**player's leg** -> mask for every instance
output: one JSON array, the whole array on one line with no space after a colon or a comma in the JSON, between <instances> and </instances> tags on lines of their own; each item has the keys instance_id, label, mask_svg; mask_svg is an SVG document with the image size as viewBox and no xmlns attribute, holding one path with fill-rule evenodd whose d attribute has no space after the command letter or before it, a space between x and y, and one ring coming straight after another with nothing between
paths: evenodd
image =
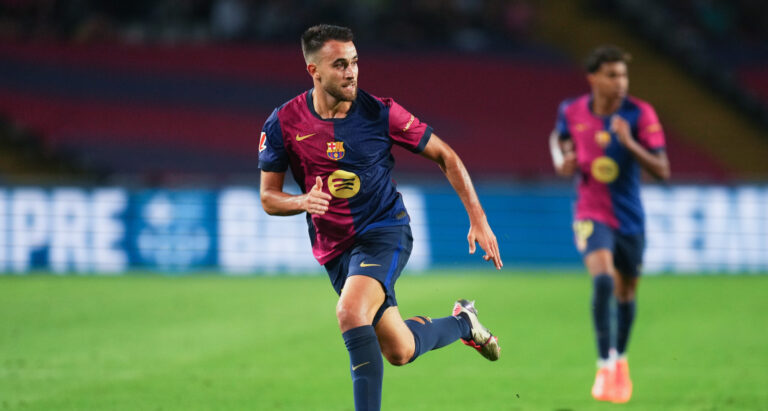
<instances>
[{"instance_id":1,"label":"player's leg","mask_svg":"<svg viewBox=\"0 0 768 411\"><path fill-rule=\"evenodd\" d=\"M582 220L574 223L575 238L577 247L583 256L584 263L591 277L593 287L591 310L596 337L599 360L604 365L608 362L611 341L610 324L611 303L613 296L615 284L615 272L613 251L615 243L612 229L602 223L589 220Z\"/></svg>"},{"instance_id":2,"label":"player's leg","mask_svg":"<svg viewBox=\"0 0 768 411\"><path fill-rule=\"evenodd\" d=\"M637 288L640 276L640 270L644 246L644 236L640 234L631 236L617 235L616 242L616 250L614 260L617 270L615 295L617 302L617 347L618 358L616 364L615 393L614 402L627 402L631 397L633 388L630 376L628 362L626 354L630 334L635 317Z\"/></svg>"},{"instance_id":3,"label":"player's leg","mask_svg":"<svg viewBox=\"0 0 768 411\"><path fill-rule=\"evenodd\" d=\"M381 351L376 333L372 324L375 314L385 299L385 294L381 284L375 279L363 276L355 276L347 278L338 301L336 312L339 325L350 359L350 366L353 382L354 401L356 410L379 410L381 405L381 396L383 376L383 361L381 355Z\"/></svg>"},{"instance_id":4,"label":"player's leg","mask_svg":"<svg viewBox=\"0 0 768 411\"><path fill-rule=\"evenodd\" d=\"M597 370L591 393L594 398L601 401L612 401L614 396L615 366L610 356L611 334L611 301L614 289L613 258L611 250L605 249L597 249L586 256L584 260L592 279L593 286L592 305L591 305L593 324L595 332L598 351Z\"/></svg>"},{"instance_id":5,"label":"player's leg","mask_svg":"<svg viewBox=\"0 0 768 411\"><path fill-rule=\"evenodd\" d=\"M402 365L412 361L423 353L443 346L470 334L470 325L466 320L452 316L432 320L427 317L416 317L403 322L398 309L395 294L395 285L410 256L413 242L410 227L406 225L377 228L362 235L350 261L350 277L363 276L374 278L380 282L386 294L386 299L374 318L374 322L384 356L394 365Z\"/></svg>"},{"instance_id":6,"label":"player's leg","mask_svg":"<svg viewBox=\"0 0 768 411\"><path fill-rule=\"evenodd\" d=\"M593 289L591 307L593 321L596 337L599 360L606 364L609 360L609 354L611 346L611 329L610 325L611 303L614 292L615 282L612 251L608 249L598 249L588 254L584 259L585 264L592 280L592 285Z\"/></svg>"},{"instance_id":7,"label":"player's leg","mask_svg":"<svg viewBox=\"0 0 768 411\"><path fill-rule=\"evenodd\" d=\"M354 245L338 260L344 264L336 264L337 260L325 265L334 287L340 296L337 306L337 318L346 346L349 351L356 409L375 410L380 409L383 374L383 362L381 350L375 328L387 307L396 305L393 288L394 281L410 255L410 247L412 240L408 226L374 228L358 236Z\"/></svg>"},{"instance_id":8,"label":"player's leg","mask_svg":"<svg viewBox=\"0 0 768 411\"><path fill-rule=\"evenodd\" d=\"M471 339L470 323L462 317L450 316L434 319L424 316L417 316L403 321L397 306L391 306L386 309L376 327L376 330L384 357L394 365L403 365L413 361L421 355L427 352L450 344L461 338Z\"/></svg>"},{"instance_id":9,"label":"player's leg","mask_svg":"<svg viewBox=\"0 0 768 411\"><path fill-rule=\"evenodd\" d=\"M627 350L631 328L634 322L636 309L636 293L639 277L635 277L619 271L617 278L615 290L615 295L617 302L617 334L616 349L619 356L625 355Z\"/></svg>"},{"instance_id":10,"label":"player's leg","mask_svg":"<svg viewBox=\"0 0 768 411\"><path fill-rule=\"evenodd\" d=\"M591 305L591 313L595 332L598 355L598 368L592 390L592 394L595 399L606 401L611 401L613 394L614 368L610 356L611 334L611 302L613 297L615 268L613 262L613 237L612 230L603 224L587 220L574 222L575 239L577 247L584 257L584 263L591 277L593 290Z\"/></svg>"},{"instance_id":11,"label":"player's leg","mask_svg":"<svg viewBox=\"0 0 768 411\"><path fill-rule=\"evenodd\" d=\"M639 278L620 271L619 279L616 284L617 313L617 350L618 356L615 366L615 381L613 402L620 403L624 403L630 400L633 390L633 385L630 376L628 361L626 351L630 333L635 316L635 298L637 286Z\"/></svg>"}]
</instances>

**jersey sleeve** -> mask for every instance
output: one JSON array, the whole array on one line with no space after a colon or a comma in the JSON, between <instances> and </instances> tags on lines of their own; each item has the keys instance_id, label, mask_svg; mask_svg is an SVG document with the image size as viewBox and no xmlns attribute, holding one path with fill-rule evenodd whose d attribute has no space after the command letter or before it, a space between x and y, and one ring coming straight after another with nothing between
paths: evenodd
<instances>
[{"instance_id":1,"label":"jersey sleeve","mask_svg":"<svg viewBox=\"0 0 768 411\"><path fill-rule=\"evenodd\" d=\"M564 101L558 106L557 116L553 133L555 133L561 141L571 139L571 136L568 127L565 111L569 104L569 101Z\"/></svg>"},{"instance_id":2,"label":"jersey sleeve","mask_svg":"<svg viewBox=\"0 0 768 411\"><path fill-rule=\"evenodd\" d=\"M424 123L397 103L390 99L384 99L384 103L389 105L389 135L393 142L415 153L419 153L423 151L433 131L433 128Z\"/></svg>"},{"instance_id":3,"label":"jersey sleeve","mask_svg":"<svg viewBox=\"0 0 768 411\"><path fill-rule=\"evenodd\" d=\"M648 104L641 105L641 111L639 116L637 125L638 133L638 140L643 146L652 151L656 152L665 150L665 136L663 130L656 113L652 106Z\"/></svg>"},{"instance_id":4,"label":"jersey sleeve","mask_svg":"<svg viewBox=\"0 0 768 411\"><path fill-rule=\"evenodd\" d=\"M261 170L275 172L285 172L288 167L288 157L284 146L281 128L278 117L278 110L276 109L269 117L265 123L260 135L259 142L259 167Z\"/></svg>"}]
</instances>

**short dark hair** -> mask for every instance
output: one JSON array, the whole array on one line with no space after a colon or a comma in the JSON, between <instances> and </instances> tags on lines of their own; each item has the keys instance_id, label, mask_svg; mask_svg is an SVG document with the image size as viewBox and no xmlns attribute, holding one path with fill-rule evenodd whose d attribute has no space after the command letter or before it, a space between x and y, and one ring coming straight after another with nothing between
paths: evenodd
<instances>
[{"instance_id":1,"label":"short dark hair","mask_svg":"<svg viewBox=\"0 0 768 411\"><path fill-rule=\"evenodd\" d=\"M612 45L603 45L596 48L589 54L585 60L585 68L588 73L594 73L598 71L603 63L623 62L628 64L631 60L631 55L620 48Z\"/></svg>"},{"instance_id":2,"label":"short dark hair","mask_svg":"<svg viewBox=\"0 0 768 411\"><path fill-rule=\"evenodd\" d=\"M354 36L350 28L325 24L320 24L308 28L302 35L301 40L302 50L305 60L312 54L321 49L326 42L332 40L347 42L353 41Z\"/></svg>"}]
</instances>

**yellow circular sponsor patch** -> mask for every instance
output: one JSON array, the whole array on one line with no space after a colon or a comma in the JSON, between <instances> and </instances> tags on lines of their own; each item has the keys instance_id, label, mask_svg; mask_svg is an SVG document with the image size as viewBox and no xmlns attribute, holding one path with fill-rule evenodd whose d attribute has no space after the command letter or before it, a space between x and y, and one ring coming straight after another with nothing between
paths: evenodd
<instances>
[{"instance_id":1,"label":"yellow circular sponsor patch","mask_svg":"<svg viewBox=\"0 0 768 411\"><path fill-rule=\"evenodd\" d=\"M617 163L612 159L606 156L601 156L592 161L591 166L591 173L597 181L607 184L613 182L619 176L619 168Z\"/></svg>"},{"instance_id":2,"label":"yellow circular sponsor patch","mask_svg":"<svg viewBox=\"0 0 768 411\"><path fill-rule=\"evenodd\" d=\"M360 186L360 180L358 176L351 172L343 170L336 170L328 177L327 184L331 195L338 198L350 198L354 196L359 192Z\"/></svg>"}]
</instances>

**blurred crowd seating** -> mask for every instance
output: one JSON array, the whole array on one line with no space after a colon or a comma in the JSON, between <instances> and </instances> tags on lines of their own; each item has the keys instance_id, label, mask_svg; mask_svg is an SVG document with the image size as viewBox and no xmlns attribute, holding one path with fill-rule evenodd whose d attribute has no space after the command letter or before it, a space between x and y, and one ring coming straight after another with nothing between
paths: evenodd
<instances>
[{"instance_id":1,"label":"blurred crowd seating","mask_svg":"<svg viewBox=\"0 0 768 411\"><path fill-rule=\"evenodd\" d=\"M352 26L361 55L361 87L379 96L391 96L435 127L437 133L457 148L474 173L514 179L551 179L552 175L546 139L553 126L558 101L588 91L581 69L558 52L536 42L533 32L539 17L535 0L369 0L354 2L335 0L139 0L128 2L102 2L94 0L0 0L0 111L13 125L21 125L40 136L40 150L69 156L77 167L107 173L192 173L251 174L257 171L256 137L264 120L274 107L311 86L298 45L298 36L307 25L325 22ZM675 179L728 180L730 173L721 163L668 129L670 155L675 163ZM397 150L400 169L413 173L436 172L436 168L416 157Z\"/></svg>"},{"instance_id":2,"label":"blurred crowd seating","mask_svg":"<svg viewBox=\"0 0 768 411\"><path fill-rule=\"evenodd\" d=\"M675 1L653 0L590 0L595 10L619 16L628 22L641 34L654 42L663 51L710 87L751 115L755 119L768 128L768 14L763 0L681 0Z\"/></svg>"},{"instance_id":3,"label":"blurred crowd seating","mask_svg":"<svg viewBox=\"0 0 768 411\"><path fill-rule=\"evenodd\" d=\"M252 173L257 171L257 139L261 126L273 108L311 86L298 45L283 47L233 46L159 46L28 44L0 44L0 112L42 133L45 146L75 154L85 164L122 173ZM369 54L362 52L360 87L379 96L391 96L436 128L436 133L447 140L460 152L474 173L529 179L553 178L546 141L554 123L557 104L564 98L587 92L581 69L556 56L543 53L505 57L477 54L389 52ZM677 175L721 179L728 174L715 160L678 141L670 129L670 154L675 157ZM402 170L416 172L437 172L437 167L403 150L395 151Z\"/></svg>"},{"instance_id":4,"label":"blurred crowd seating","mask_svg":"<svg viewBox=\"0 0 768 411\"><path fill-rule=\"evenodd\" d=\"M527 38L535 22L535 9L529 0L369 0L352 2L339 0L144 0L106 2L94 0L1 0L0 8L0 36L18 38L63 38L80 42L114 40L131 43L173 43L238 41L243 42L295 42L304 28L319 22L345 25L353 28L359 41L367 43L384 43L391 46L421 48L425 45L474 50L515 46L516 40Z\"/></svg>"}]
</instances>

